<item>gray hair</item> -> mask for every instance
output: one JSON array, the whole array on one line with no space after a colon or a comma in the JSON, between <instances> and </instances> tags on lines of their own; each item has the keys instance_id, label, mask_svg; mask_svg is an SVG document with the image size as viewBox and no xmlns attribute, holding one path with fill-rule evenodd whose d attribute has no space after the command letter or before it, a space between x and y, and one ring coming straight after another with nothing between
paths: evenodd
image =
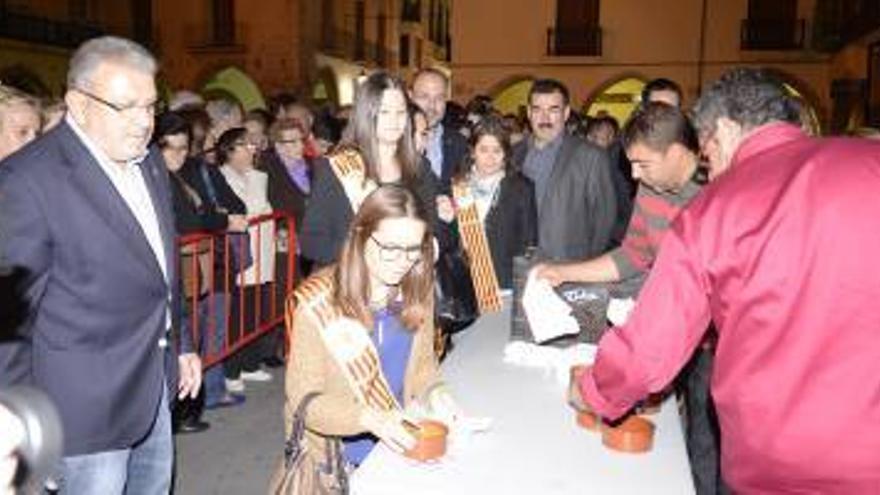
<instances>
[{"instance_id":1,"label":"gray hair","mask_svg":"<svg viewBox=\"0 0 880 495\"><path fill-rule=\"evenodd\" d=\"M71 58L67 78L67 88L77 88L87 86L91 80L97 68L103 63L110 62L120 64L152 75L156 74L158 66L156 60L147 49L132 41L124 38L112 36L106 36L91 39L81 44Z\"/></svg>"},{"instance_id":2,"label":"gray hair","mask_svg":"<svg viewBox=\"0 0 880 495\"><path fill-rule=\"evenodd\" d=\"M765 70L750 68L736 68L724 74L701 95L693 110L693 120L701 135L714 132L718 118L727 118L740 125L745 132L772 122L789 122L799 124L799 108L796 102L784 92L783 84Z\"/></svg>"},{"instance_id":3,"label":"gray hair","mask_svg":"<svg viewBox=\"0 0 880 495\"><path fill-rule=\"evenodd\" d=\"M19 104L27 105L39 113L41 106L38 99L16 88L0 83L0 111L7 107Z\"/></svg>"},{"instance_id":4,"label":"gray hair","mask_svg":"<svg viewBox=\"0 0 880 495\"><path fill-rule=\"evenodd\" d=\"M217 125L220 123L227 122L236 117L243 120L243 111L240 105L236 102L223 98L209 100L205 106L205 110L209 117L212 125ZM234 124L237 126L241 125L241 121Z\"/></svg>"}]
</instances>

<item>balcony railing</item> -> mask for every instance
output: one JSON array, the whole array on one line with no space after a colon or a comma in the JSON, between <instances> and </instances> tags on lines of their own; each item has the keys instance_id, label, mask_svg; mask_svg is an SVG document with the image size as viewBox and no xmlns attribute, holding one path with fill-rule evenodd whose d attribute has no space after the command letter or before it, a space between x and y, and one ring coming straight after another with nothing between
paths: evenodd
<instances>
[{"instance_id":1,"label":"balcony railing","mask_svg":"<svg viewBox=\"0 0 880 495\"><path fill-rule=\"evenodd\" d=\"M0 10L0 37L34 43L51 45L69 48L75 48L85 40L102 35L104 31L96 26L71 22L56 21L45 18Z\"/></svg>"},{"instance_id":2,"label":"balcony railing","mask_svg":"<svg viewBox=\"0 0 880 495\"><path fill-rule=\"evenodd\" d=\"M741 26L741 49L746 50L802 50L805 45L806 22L802 19L783 19L779 20L753 19L743 19Z\"/></svg>"},{"instance_id":3,"label":"balcony railing","mask_svg":"<svg viewBox=\"0 0 880 495\"><path fill-rule=\"evenodd\" d=\"M554 56L600 56L602 53L602 29L598 26L586 26L582 28L565 28L561 29L547 28L547 54Z\"/></svg>"}]
</instances>

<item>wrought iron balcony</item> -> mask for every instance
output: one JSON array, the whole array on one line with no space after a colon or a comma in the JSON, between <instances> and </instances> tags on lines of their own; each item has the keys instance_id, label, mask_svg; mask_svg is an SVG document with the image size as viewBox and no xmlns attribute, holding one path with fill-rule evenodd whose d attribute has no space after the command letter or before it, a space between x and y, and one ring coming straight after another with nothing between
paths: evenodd
<instances>
[{"instance_id":1,"label":"wrought iron balcony","mask_svg":"<svg viewBox=\"0 0 880 495\"><path fill-rule=\"evenodd\" d=\"M602 53L602 30L600 26L587 26L580 28L547 28L547 55L556 56L600 56Z\"/></svg>"},{"instance_id":2,"label":"wrought iron balcony","mask_svg":"<svg viewBox=\"0 0 880 495\"><path fill-rule=\"evenodd\" d=\"M782 19L778 20L772 19L743 19L741 26L741 50L802 50L805 45L805 39L806 23L804 19Z\"/></svg>"},{"instance_id":3,"label":"wrought iron balcony","mask_svg":"<svg viewBox=\"0 0 880 495\"><path fill-rule=\"evenodd\" d=\"M104 31L96 26L71 22L56 21L41 17L9 12L5 10L0 10L0 37L34 43L58 46L68 48L75 48L85 40L102 35Z\"/></svg>"}]
</instances>

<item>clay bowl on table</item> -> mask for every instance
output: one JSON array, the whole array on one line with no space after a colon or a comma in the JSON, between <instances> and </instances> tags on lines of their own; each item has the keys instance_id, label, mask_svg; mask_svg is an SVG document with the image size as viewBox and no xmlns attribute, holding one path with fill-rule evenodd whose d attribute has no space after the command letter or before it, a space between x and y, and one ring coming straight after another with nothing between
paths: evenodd
<instances>
[{"instance_id":1,"label":"clay bowl on table","mask_svg":"<svg viewBox=\"0 0 880 495\"><path fill-rule=\"evenodd\" d=\"M410 425L405 423L405 426L416 436L417 442L416 446L412 449L405 452L407 457L423 462L440 458L445 454L449 430L447 426L439 421L431 420L421 420L418 424L418 428L414 428Z\"/></svg>"},{"instance_id":2,"label":"clay bowl on table","mask_svg":"<svg viewBox=\"0 0 880 495\"><path fill-rule=\"evenodd\" d=\"M641 453L650 451L652 449L655 426L651 421L636 415L630 415L620 422L612 424L605 423L602 427L602 441L605 446L612 450L629 453Z\"/></svg>"}]
</instances>

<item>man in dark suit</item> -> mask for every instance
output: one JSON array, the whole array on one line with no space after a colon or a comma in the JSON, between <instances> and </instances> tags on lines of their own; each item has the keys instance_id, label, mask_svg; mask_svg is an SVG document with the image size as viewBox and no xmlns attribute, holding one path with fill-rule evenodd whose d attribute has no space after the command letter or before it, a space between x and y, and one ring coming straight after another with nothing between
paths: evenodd
<instances>
[{"instance_id":1,"label":"man in dark suit","mask_svg":"<svg viewBox=\"0 0 880 495\"><path fill-rule=\"evenodd\" d=\"M422 109L427 118L428 128L425 154L431 166L431 170L440 182L438 192L442 194L450 194L451 179L462 166L468 151L468 145L466 139L455 129L449 128L443 125L443 121L449 96L449 81L446 75L437 69L429 68L418 71L413 79L410 91L410 99Z\"/></svg>"},{"instance_id":2,"label":"man in dark suit","mask_svg":"<svg viewBox=\"0 0 880 495\"><path fill-rule=\"evenodd\" d=\"M0 172L0 234L3 269L21 275L15 290L23 302L26 319L0 345L0 386L8 382L29 383L45 390L58 406L65 434L64 454L58 480L62 494L169 493L173 458L169 404L175 397L196 396L201 381L201 363L182 337L180 356L173 342L171 301L176 300L175 231L167 172L157 151L147 152L157 96L154 81L156 62L147 50L128 40L106 36L85 42L71 58L65 98L68 112L62 124L3 162Z\"/></svg>"},{"instance_id":3,"label":"man in dark suit","mask_svg":"<svg viewBox=\"0 0 880 495\"><path fill-rule=\"evenodd\" d=\"M617 210L615 191L610 175L609 158L605 151L581 139L565 134L565 123L570 113L569 94L566 87L557 80L535 80L530 92L528 114L533 134L515 146L512 153L514 166L534 183L538 217L538 248L543 257L555 260L569 260L595 256L604 252L610 243Z\"/></svg>"}]
</instances>

